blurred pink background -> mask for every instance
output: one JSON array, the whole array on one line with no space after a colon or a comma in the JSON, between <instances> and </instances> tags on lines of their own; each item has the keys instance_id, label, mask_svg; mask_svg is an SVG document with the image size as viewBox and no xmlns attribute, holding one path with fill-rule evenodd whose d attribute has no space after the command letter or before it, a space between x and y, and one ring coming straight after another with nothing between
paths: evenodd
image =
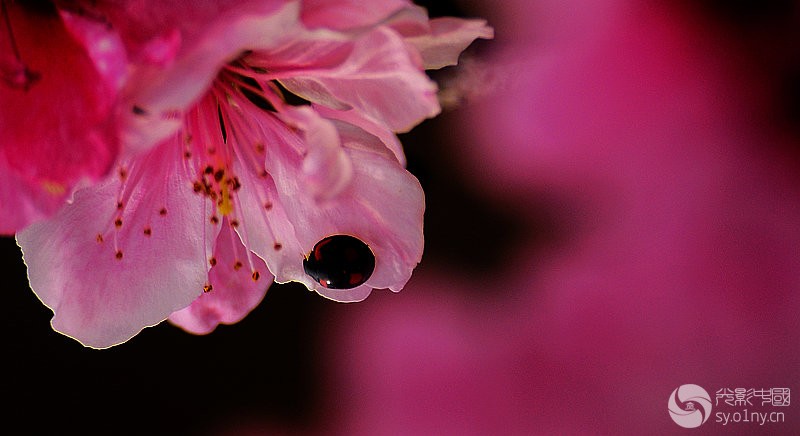
<instances>
[{"instance_id":1,"label":"blurred pink background","mask_svg":"<svg viewBox=\"0 0 800 436\"><path fill-rule=\"evenodd\" d=\"M800 394L800 120L798 6L793 2L690 2L473 0L460 2L426 2L433 15L485 16L496 29L497 40L478 43L466 53L460 68L437 73L449 106L445 113L404 136L411 171L419 177L427 194L426 255L410 283L399 295L378 290L364 303L345 305L325 301L293 286L274 287L258 309L239 325L221 327L209 337L192 337L167 325L152 328L123 346L104 351L85 350L48 330L49 313L31 295L18 296L6 325L15 376L3 390L17 396L11 416L28 416L31 406L57 417L62 426L93 430L188 432L194 434L679 434L685 431L671 420L666 403L673 390L684 384L698 384L709 392L714 405L716 389L787 387ZM785 412L784 423L717 423L714 413L742 409L717 405L701 430L707 434L800 433L798 405L754 407L750 411Z\"/></svg>"}]
</instances>

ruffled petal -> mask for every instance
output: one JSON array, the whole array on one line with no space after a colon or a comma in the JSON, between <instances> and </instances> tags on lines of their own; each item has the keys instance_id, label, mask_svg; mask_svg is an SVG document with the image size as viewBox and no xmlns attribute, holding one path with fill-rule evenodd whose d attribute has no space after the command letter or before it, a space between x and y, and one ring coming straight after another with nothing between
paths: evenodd
<instances>
[{"instance_id":1,"label":"ruffled petal","mask_svg":"<svg viewBox=\"0 0 800 436\"><path fill-rule=\"evenodd\" d=\"M223 222L222 229L217 238L213 258L214 265L209 272L210 291L201 295L189 306L170 315L168 321L193 334L209 334L220 324L231 324L239 322L260 303L273 279L262 259L248 253L238 236L231 230L227 218Z\"/></svg>"},{"instance_id":2,"label":"ruffled petal","mask_svg":"<svg viewBox=\"0 0 800 436\"><path fill-rule=\"evenodd\" d=\"M490 39L494 37L494 30L488 26L486 21L481 19L464 19L449 17L443 17L430 20L427 24L428 30L423 32L405 33L401 32L408 43L417 49L423 60L425 69L437 69L457 64L460 54L474 41L479 38Z\"/></svg>"},{"instance_id":3,"label":"ruffled petal","mask_svg":"<svg viewBox=\"0 0 800 436\"><path fill-rule=\"evenodd\" d=\"M335 110L319 105L313 105L315 111L325 118L332 120L343 121L340 123L336 122L337 129L343 142L350 142L353 147L358 147L358 142L363 141L372 142L368 136L364 136L362 132L366 132L375 137L374 140L378 141L380 147L370 147L374 149L382 149L393 154L395 159L403 166L407 165L404 151L401 143L395 133L380 123L368 118L364 114L354 110L344 111ZM355 141L348 141L351 136L357 138ZM352 136L348 132L355 132Z\"/></svg>"},{"instance_id":4,"label":"ruffled petal","mask_svg":"<svg viewBox=\"0 0 800 436\"><path fill-rule=\"evenodd\" d=\"M7 233L20 229L30 222L53 212L51 206L69 197L74 185L85 178L98 179L107 173L117 155L118 143L112 111L116 98L117 82L99 69L107 62L109 68L116 68L120 54L113 45L105 56L96 58L66 26L54 8L38 11L29 10L17 2L5 2L14 37L14 44L4 39L0 47L0 135L3 139L0 148L7 171L2 172L2 184L22 183L22 189L5 189L0 204L0 212L7 220L2 229ZM113 36L92 26L96 38L106 37L113 41ZM14 209L19 205L24 205L24 209Z\"/></svg>"},{"instance_id":5,"label":"ruffled petal","mask_svg":"<svg viewBox=\"0 0 800 436\"><path fill-rule=\"evenodd\" d=\"M424 73L408 50L404 41L397 33L387 28L379 27L360 35L354 40L336 33L322 30L310 32L278 50L259 50L247 57L249 63L262 66L273 73L272 77L278 78L284 86L292 92L310 101L338 110L356 109L399 132L407 131L426 118L436 116L441 110L436 97L437 87Z\"/></svg>"},{"instance_id":6,"label":"ruffled petal","mask_svg":"<svg viewBox=\"0 0 800 436\"><path fill-rule=\"evenodd\" d=\"M52 325L54 329L90 347L103 348L124 342L146 327L158 324L173 312L190 304L203 290L208 270L205 252L213 233L204 231L205 202L192 191L189 172L182 161L182 151L175 141L167 141L135 162L126 162L120 174L95 187L78 190L72 203L61 209L52 219L32 225L16 236L26 262L31 287L44 304L54 311Z\"/></svg>"}]
</instances>

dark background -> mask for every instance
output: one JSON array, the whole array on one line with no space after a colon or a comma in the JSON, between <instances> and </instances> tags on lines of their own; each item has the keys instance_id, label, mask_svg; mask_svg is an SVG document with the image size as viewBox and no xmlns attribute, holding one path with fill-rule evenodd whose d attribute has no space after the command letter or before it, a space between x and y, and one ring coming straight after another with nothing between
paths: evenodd
<instances>
[{"instance_id":1,"label":"dark background","mask_svg":"<svg viewBox=\"0 0 800 436\"><path fill-rule=\"evenodd\" d=\"M214 434L226 431L232 422L267 421L293 432L317 428L325 410L336 410L335 393L324 393L326 330L333 314L347 318L347 312L368 311L386 298L403 298L403 293L366 299L357 305L336 304L294 285L273 286L260 306L241 322L232 326L221 326L209 336L193 336L167 323L146 330L124 345L101 351L84 348L78 343L51 330L49 323L52 314L27 287L25 268L13 238L1 238L0 247L4 274L2 332L2 371L0 390L6 405L2 407L2 426L29 434L99 433L104 434ZM427 195L426 252L419 270L434 269L447 274L467 270L474 274L489 274L503 269L504 259L514 255L517 242L523 239L548 244L565 237L558 226L558 217L549 216L547 205L524 205L541 211L539 220L520 222L514 218L514 206L470 190L470 184L461 182L467 175L456 172L450 160L458 145L447 141L446 125L457 113L447 112L438 118L429 120L402 138L407 150L410 171L419 177ZM681 3L700 10L710 25L718 27L720 34L740 42L740 56L751 59L751 65L772 82L775 118L793 132L800 116L800 69L796 2L785 1L710 1ZM429 8L431 16L480 16L487 9L478 2L416 1ZM492 42L479 42L469 50L478 54L492 49ZM784 48L777 53L763 48L777 45Z\"/></svg>"}]
</instances>

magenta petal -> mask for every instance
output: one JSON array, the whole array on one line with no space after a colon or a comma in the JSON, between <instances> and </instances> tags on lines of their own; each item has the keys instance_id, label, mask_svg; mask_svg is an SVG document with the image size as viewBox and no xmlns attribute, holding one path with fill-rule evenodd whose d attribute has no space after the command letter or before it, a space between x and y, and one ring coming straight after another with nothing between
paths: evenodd
<instances>
[{"instance_id":1,"label":"magenta petal","mask_svg":"<svg viewBox=\"0 0 800 436\"><path fill-rule=\"evenodd\" d=\"M321 27L339 30L343 30L374 25L401 9L413 6L409 0L372 0L368 1L358 0L304 0L301 16L304 24L310 28Z\"/></svg>"},{"instance_id":2,"label":"magenta petal","mask_svg":"<svg viewBox=\"0 0 800 436\"><path fill-rule=\"evenodd\" d=\"M312 34L306 41L292 45L291 50L284 49L279 53L264 52L259 54L259 62L263 62L267 69L271 67L280 71L281 83L292 92L313 102L339 110L356 109L400 132L409 130L424 119L438 115L440 109L436 96L437 87L424 73L409 52L406 44L397 33L387 28L377 28L348 43L338 44L329 33ZM314 53L314 59L309 59L308 52Z\"/></svg>"},{"instance_id":3,"label":"magenta petal","mask_svg":"<svg viewBox=\"0 0 800 436\"><path fill-rule=\"evenodd\" d=\"M95 21L81 16L62 11L61 15L67 29L86 50L88 55L92 60L98 73L102 76L103 80L116 91L123 86L127 73L128 62L126 49L119 35L111 31L107 23Z\"/></svg>"},{"instance_id":4,"label":"magenta petal","mask_svg":"<svg viewBox=\"0 0 800 436\"><path fill-rule=\"evenodd\" d=\"M210 291L201 295L189 306L170 315L169 321L194 334L209 334L220 324L232 324L240 321L260 303L273 279L263 260L249 253L237 235L230 229L229 222L225 219L217 239L213 257L215 265L209 272Z\"/></svg>"},{"instance_id":5,"label":"magenta petal","mask_svg":"<svg viewBox=\"0 0 800 436\"><path fill-rule=\"evenodd\" d=\"M52 219L34 224L16 236L26 262L31 287L44 304L54 311L53 328L91 347L102 348L125 342L145 327L158 324L175 311L187 306L201 293L207 277L206 242L212 235L204 231L204 202L192 190L188 172L183 164L180 149L174 142L166 142L135 162L126 163L125 177L113 177L100 185L76 191L73 202L60 210Z\"/></svg>"},{"instance_id":6,"label":"magenta petal","mask_svg":"<svg viewBox=\"0 0 800 436\"><path fill-rule=\"evenodd\" d=\"M108 77L99 71L91 54L67 28L55 9L34 14L14 2L6 2L19 57L14 52L6 39L0 47L0 135L3 139L0 149L4 167L1 183L22 188L18 190L4 190L0 205L6 223L2 226L5 232L18 230L30 221L52 213L52 205L67 198L75 184L85 178L96 179L106 174L117 155L118 144L111 112L116 96L116 84L106 81ZM112 52L106 59L117 59ZM19 205L24 205L25 209L14 209Z\"/></svg>"},{"instance_id":7,"label":"magenta petal","mask_svg":"<svg viewBox=\"0 0 800 436\"><path fill-rule=\"evenodd\" d=\"M23 179L10 168L4 157L0 153L0 174L4 175L3 181L0 185L0 213L3 217L0 221L0 235L11 235L33 222L46 218L57 211L64 203L64 194L57 192L49 192L38 183Z\"/></svg>"}]
</instances>

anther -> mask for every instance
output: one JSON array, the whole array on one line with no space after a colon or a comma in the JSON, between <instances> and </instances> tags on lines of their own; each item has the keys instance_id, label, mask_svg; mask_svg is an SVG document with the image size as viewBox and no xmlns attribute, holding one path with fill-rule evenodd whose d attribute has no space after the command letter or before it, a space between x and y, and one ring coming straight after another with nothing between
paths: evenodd
<instances>
[{"instance_id":1,"label":"anther","mask_svg":"<svg viewBox=\"0 0 800 436\"><path fill-rule=\"evenodd\" d=\"M203 287L203 292L206 293L210 292L213 290L213 286L209 284L205 284Z\"/></svg>"},{"instance_id":2,"label":"anther","mask_svg":"<svg viewBox=\"0 0 800 436\"><path fill-rule=\"evenodd\" d=\"M233 267L235 271L238 271L243 265L244 264L240 261L236 261Z\"/></svg>"},{"instance_id":3,"label":"anther","mask_svg":"<svg viewBox=\"0 0 800 436\"><path fill-rule=\"evenodd\" d=\"M252 276L252 280L254 281L258 281L260 277L260 273L257 271L253 271Z\"/></svg>"},{"instance_id":4,"label":"anther","mask_svg":"<svg viewBox=\"0 0 800 436\"><path fill-rule=\"evenodd\" d=\"M282 244L276 242L273 247L275 251L278 251L282 249Z\"/></svg>"},{"instance_id":5,"label":"anther","mask_svg":"<svg viewBox=\"0 0 800 436\"><path fill-rule=\"evenodd\" d=\"M209 260L209 263L212 267L216 265L217 263L217 261L215 257L211 257Z\"/></svg>"},{"instance_id":6,"label":"anther","mask_svg":"<svg viewBox=\"0 0 800 436\"><path fill-rule=\"evenodd\" d=\"M121 260L123 257L123 252L121 250L117 250L115 254L115 258L118 260Z\"/></svg>"},{"instance_id":7,"label":"anther","mask_svg":"<svg viewBox=\"0 0 800 436\"><path fill-rule=\"evenodd\" d=\"M117 218L114 222L115 227L118 228L118 229L122 227L123 222L121 218Z\"/></svg>"},{"instance_id":8,"label":"anther","mask_svg":"<svg viewBox=\"0 0 800 436\"><path fill-rule=\"evenodd\" d=\"M144 235L150 237L152 233L152 229L149 227L145 227L143 231Z\"/></svg>"},{"instance_id":9,"label":"anther","mask_svg":"<svg viewBox=\"0 0 800 436\"><path fill-rule=\"evenodd\" d=\"M159 215L162 216L166 216L167 214L167 209L165 208L161 208L159 212Z\"/></svg>"}]
</instances>

